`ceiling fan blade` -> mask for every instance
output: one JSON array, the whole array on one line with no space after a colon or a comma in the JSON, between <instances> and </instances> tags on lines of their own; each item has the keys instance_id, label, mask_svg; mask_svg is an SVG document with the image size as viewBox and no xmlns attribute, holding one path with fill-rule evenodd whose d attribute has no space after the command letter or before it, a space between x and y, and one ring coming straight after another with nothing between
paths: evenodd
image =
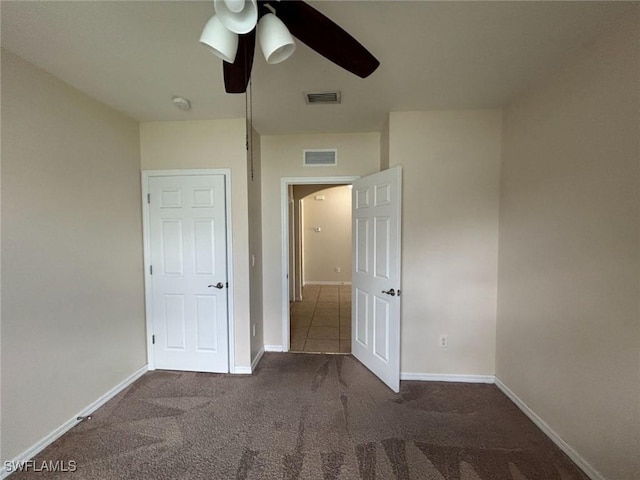
<instances>
[{"instance_id":1,"label":"ceiling fan blade","mask_svg":"<svg viewBox=\"0 0 640 480\"><path fill-rule=\"evenodd\" d=\"M365 78L375 71L380 62L354 38L331 20L314 8L300 0L269 2L269 4L276 12L277 17L281 19L289 29L290 33L311 48L329 60L361 78Z\"/></svg>"},{"instance_id":2,"label":"ceiling fan blade","mask_svg":"<svg viewBox=\"0 0 640 480\"><path fill-rule=\"evenodd\" d=\"M226 93L245 93L250 79L255 51L255 43L256 31L255 27L250 33L239 35L238 48L234 63L223 62L223 70L225 87Z\"/></svg>"}]
</instances>

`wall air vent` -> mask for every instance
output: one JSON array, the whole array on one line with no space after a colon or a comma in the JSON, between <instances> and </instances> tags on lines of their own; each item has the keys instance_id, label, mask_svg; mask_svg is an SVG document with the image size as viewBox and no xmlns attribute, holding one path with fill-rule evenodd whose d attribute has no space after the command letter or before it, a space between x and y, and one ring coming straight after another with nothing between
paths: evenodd
<instances>
[{"instance_id":1,"label":"wall air vent","mask_svg":"<svg viewBox=\"0 0 640 480\"><path fill-rule=\"evenodd\" d=\"M333 166L337 165L337 149L324 149L322 150L304 150L304 166Z\"/></svg>"},{"instance_id":2,"label":"wall air vent","mask_svg":"<svg viewBox=\"0 0 640 480\"><path fill-rule=\"evenodd\" d=\"M307 104L341 104L341 93L337 91L332 92L323 92L309 93L305 93L305 100Z\"/></svg>"}]
</instances>

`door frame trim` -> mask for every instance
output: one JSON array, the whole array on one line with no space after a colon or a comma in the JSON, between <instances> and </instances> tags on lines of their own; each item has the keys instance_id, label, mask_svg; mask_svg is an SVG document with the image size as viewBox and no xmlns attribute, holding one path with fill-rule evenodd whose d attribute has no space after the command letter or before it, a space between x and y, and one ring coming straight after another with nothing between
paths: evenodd
<instances>
[{"instance_id":1,"label":"door frame trim","mask_svg":"<svg viewBox=\"0 0 640 480\"><path fill-rule=\"evenodd\" d=\"M329 176L325 177L281 177L281 220L282 230L281 234L282 256L282 351L287 352L290 350L290 326L289 303L289 281L288 277L289 269L289 209L288 186L293 185L334 184L338 185L345 184L351 184L356 180L360 179L362 176Z\"/></svg>"},{"instance_id":2,"label":"door frame trim","mask_svg":"<svg viewBox=\"0 0 640 480\"><path fill-rule=\"evenodd\" d=\"M227 277L229 286L227 290L228 300L227 304L228 346L228 371L236 374L234 339L235 339L233 302L234 294L232 236L231 183L231 169L222 168L220 169L195 169L173 170L142 170L141 174L142 194L143 237L144 275L147 357L148 369L155 370L155 363L152 339L153 326L150 263L150 240L149 207L147 200L149 179L153 177L182 176L223 175L225 182L226 237L227 245L226 253L227 269Z\"/></svg>"}]
</instances>

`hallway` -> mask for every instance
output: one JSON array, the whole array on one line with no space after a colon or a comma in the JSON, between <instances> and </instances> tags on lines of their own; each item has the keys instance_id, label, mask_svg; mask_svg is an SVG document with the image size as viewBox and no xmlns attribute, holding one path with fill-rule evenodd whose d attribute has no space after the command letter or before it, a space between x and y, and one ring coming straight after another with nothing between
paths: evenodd
<instances>
[{"instance_id":1,"label":"hallway","mask_svg":"<svg viewBox=\"0 0 640 480\"><path fill-rule=\"evenodd\" d=\"M291 304L290 317L290 352L335 353L351 353L351 285L308 285L303 288L303 301Z\"/></svg>"}]
</instances>

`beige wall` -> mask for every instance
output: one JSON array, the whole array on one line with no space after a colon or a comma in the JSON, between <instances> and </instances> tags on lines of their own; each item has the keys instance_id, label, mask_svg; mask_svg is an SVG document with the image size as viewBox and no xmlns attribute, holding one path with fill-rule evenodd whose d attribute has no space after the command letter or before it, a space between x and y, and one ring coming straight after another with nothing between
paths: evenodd
<instances>
[{"instance_id":1,"label":"beige wall","mask_svg":"<svg viewBox=\"0 0 640 480\"><path fill-rule=\"evenodd\" d=\"M325 134L262 136L261 141L262 176L263 270L264 326L264 341L266 345L282 346L283 336L282 327L283 317L282 304L283 293L282 248L281 177L311 177L360 176L370 174L379 170L380 160L380 133L359 133L357 134ZM338 165L331 167L303 167L303 149L338 148Z\"/></svg>"},{"instance_id":2,"label":"beige wall","mask_svg":"<svg viewBox=\"0 0 640 480\"><path fill-rule=\"evenodd\" d=\"M248 187L249 252L250 256L250 308L251 330L251 362L256 358L263 346L263 320L262 305L263 301L262 294L262 240L261 165L260 138L256 131L252 129L252 144L249 153L249 162L247 179ZM253 159L253 177L251 173L251 155Z\"/></svg>"},{"instance_id":3,"label":"beige wall","mask_svg":"<svg viewBox=\"0 0 640 480\"><path fill-rule=\"evenodd\" d=\"M2 304L2 460L9 460L23 452L146 364L142 248L139 140L137 123L93 100L41 70L2 50Z\"/></svg>"},{"instance_id":4,"label":"beige wall","mask_svg":"<svg viewBox=\"0 0 640 480\"><path fill-rule=\"evenodd\" d=\"M304 283L325 282L351 283L351 254L352 250L351 237L351 188L343 185L318 191L302 199L303 225L302 224L303 239ZM323 196L325 200L315 200L316 195ZM320 232L315 231L316 226L320 228ZM336 272L336 267L340 268L341 272Z\"/></svg>"},{"instance_id":5,"label":"beige wall","mask_svg":"<svg viewBox=\"0 0 640 480\"><path fill-rule=\"evenodd\" d=\"M6 458L3 453L2 436L2 428L3 422L2 418L3 410L1 406L2 404L2 370L1 366L2 352L2 344L1 340L2 336L2 304L1 300L2 294L2 283L1 266L0 269L0 463ZM2 263L2 224L1 220L2 202L2 150L1 146L2 130L2 115L0 114L0 267ZM1 72L2 68L0 65L0 92L2 89L2 76ZM0 94L0 113L2 108L2 95ZM1 14L2 7L0 3L0 16ZM1 46L0 48L0 55L1 53Z\"/></svg>"},{"instance_id":6,"label":"beige wall","mask_svg":"<svg viewBox=\"0 0 640 480\"><path fill-rule=\"evenodd\" d=\"M500 238L499 298L497 340L497 377L605 478L613 480L640 479L640 325L638 291L640 272L639 224L640 202L640 22L637 5L634 14L508 107L504 116Z\"/></svg>"},{"instance_id":7,"label":"beige wall","mask_svg":"<svg viewBox=\"0 0 640 480\"><path fill-rule=\"evenodd\" d=\"M303 296L303 270L302 253L303 249L302 244L302 204L301 200L305 197L321 190L335 186L330 184L305 184L299 185L291 186L293 202L293 211L289 213L293 216L293 223L294 234L291 239L293 245L289 244L290 253L293 251L294 272L293 285L290 278L290 286L293 290L293 294L290 299L295 297L295 301L301 301Z\"/></svg>"},{"instance_id":8,"label":"beige wall","mask_svg":"<svg viewBox=\"0 0 640 480\"><path fill-rule=\"evenodd\" d=\"M501 112L497 110L443 111L390 113L390 166L403 166L402 297L401 371L407 373L452 374L494 374L497 272L499 176L500 154ZM447 334L450 345L445 349L439 347L438 337Z\"/></svg>"},{"instance_id":9,"label":"beige wall","mask_svg":"<svg viewBox=\"0 0 640 480\"><path fill-rule=\"evenodd\" d=\"M381 140L380 145L380 158L381 156L380 169L381 171L389 168L389 164L390 160L389 155L390 154L389 149L390 145L389 144L390 141L389 136L390 135L389 128L390 126L389 121L388 117L383 126L380 137Z\"/></svg>"},{"instance_id":10,"label":"beige wall","mask_svg":"<svg viewBox=\"0 0 640 480\"><path fill-rule=\"evenodd\" d=\"M170 169L202 169L225 168L231 169L231 188L233 275L233 290L235 366L249 367L251 362L250 313L250 274L247 165L247 156L245 140L246 125L244 119L222 120L169 122L149 122L140 124L140 137L142 169L147 170Z\"/></svg>"}]
</instances>

